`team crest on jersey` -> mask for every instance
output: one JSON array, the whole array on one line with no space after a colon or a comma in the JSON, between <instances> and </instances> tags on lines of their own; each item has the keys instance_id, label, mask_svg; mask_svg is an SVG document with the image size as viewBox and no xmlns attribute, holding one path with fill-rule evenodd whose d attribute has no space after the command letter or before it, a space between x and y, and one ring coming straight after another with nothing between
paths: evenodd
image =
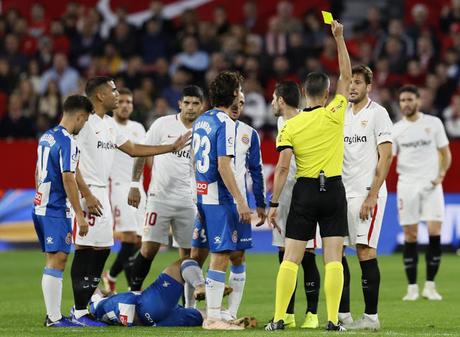
<instances>
[{"instance_id":1,"label":"team crest on jersey","mask_svg":"<svg viewBox=\"0 0 460 337\"><path fill-rule=\"evenodd\" d=\"M244 134L241 139L243 143L247 145L248 143L249 145L249 135L245 134Z\"/></svg>"},{"instance_id":2,"label":"team crest on jersey","mask_svg":"<svg viewBox=\"0 0 460 337\"><path fill-rule=\"evenodd\" d=\"M368 120L362 120L361 122L361 126L364 128L367 127L368 123Z\"/></svg>"},{"instance_id":3,"label":"team crest on jersey","mask_svg":"<svg viewBox=\"0 0 460 337\"><path fill-rule=\"evenodd\" d=\"M235 229L232 234L232 241L235 243L237 243L238 239L238 233Z\"/></svg>"},{"instance_id":4,"label":"team crest on jersey","mask_svg":"<svg viewBox=\"0 0 460 337\"><path fill-rule=\"evenodd\" d=\"M70 232L68 233L67 234L65 240L65 242L68 246L69 245L72 243L72 236Z\"/></svg>"}]
</instances>

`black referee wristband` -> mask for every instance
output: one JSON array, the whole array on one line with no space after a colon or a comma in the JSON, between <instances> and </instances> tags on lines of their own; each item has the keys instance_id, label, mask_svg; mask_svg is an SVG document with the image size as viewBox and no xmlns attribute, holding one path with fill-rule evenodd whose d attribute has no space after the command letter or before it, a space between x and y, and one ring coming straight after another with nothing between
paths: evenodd
<instances>
[{"instance_id":1,"label":"black referee wristband","mask_svg":"<svg viewBox=\"0 0 460 337\"><path fill-rule=\"evenodd\" d=\"M270 207L278 207L279 206L279 202L274 202L270 201L269 204Z\"/></svg>"}]
</instances>

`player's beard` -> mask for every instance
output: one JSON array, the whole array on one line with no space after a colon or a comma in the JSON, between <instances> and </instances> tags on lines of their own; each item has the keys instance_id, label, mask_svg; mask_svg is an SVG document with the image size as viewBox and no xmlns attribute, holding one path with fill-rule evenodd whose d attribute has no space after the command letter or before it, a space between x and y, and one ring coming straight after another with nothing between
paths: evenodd
<instances>
[{"instance_id":1,"label":"player's beard","mask_svg":"<svg viewBox=\"0 0 460 337\"><path fill-rule=\"evenodd\" d=\"M351 98L349 98L349 102L354 104L358 104L362 102L365 98L366 97L366 93L362 93L362 94L353 99Z\"/></svg>"},{"instance_id":2,"label":"player's beard","mask_svg":"<svg viewBox=\"0 0 460 337\"><path fill-rule=\"evenodd\" d=\"M418 110L416 106L413 108L408 107L410 108L410 109L408 113L406 113L408 114L404 113L405 116L410 118L410 117L414 116L417 112L417 110Z\"/></svg>"}]
</instances>

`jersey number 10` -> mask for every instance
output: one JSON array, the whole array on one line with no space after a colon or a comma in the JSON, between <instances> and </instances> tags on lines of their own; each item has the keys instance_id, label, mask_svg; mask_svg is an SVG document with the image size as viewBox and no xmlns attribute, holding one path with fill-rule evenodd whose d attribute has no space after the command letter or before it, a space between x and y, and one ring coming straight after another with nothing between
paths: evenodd
<instances>
[{"instance_id":1,"label":"jersey number 10","mask_svg":"<svg viewBox=\"0 0 460 337\"><path fill-rule=\"evenodd\" d=\"M204 174L209 170L210 162L209 156L211 148L211 144L209 138L205 135L201 136L196 133L193 136L193 142L192 144L195 157L196 158L198 157L197 155L201 148L200 156L201 158L196 160L196 167L199 172Z\"/></svg>"}]
</instances>

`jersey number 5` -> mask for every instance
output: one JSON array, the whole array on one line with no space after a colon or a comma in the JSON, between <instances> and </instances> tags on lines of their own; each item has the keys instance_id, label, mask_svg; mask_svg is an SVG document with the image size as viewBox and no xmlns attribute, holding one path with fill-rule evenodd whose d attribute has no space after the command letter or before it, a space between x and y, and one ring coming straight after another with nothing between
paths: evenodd
<instances>
[{"instance_id":1,"label":"jersey number 5","mask_svg":"<svg viewBox=\"0 0 460 337\"><path fill-rule=\"evenodd\" d=\"M201 159L196 160L196 166L197 170L201 173L205 173L208 171L210 163L209 155L211 148L211 144L209 138L205 135L201 136L195 133L193 137L193 149L196 159L198 153L201 148Z\"/></svg>"}]
</instances>

